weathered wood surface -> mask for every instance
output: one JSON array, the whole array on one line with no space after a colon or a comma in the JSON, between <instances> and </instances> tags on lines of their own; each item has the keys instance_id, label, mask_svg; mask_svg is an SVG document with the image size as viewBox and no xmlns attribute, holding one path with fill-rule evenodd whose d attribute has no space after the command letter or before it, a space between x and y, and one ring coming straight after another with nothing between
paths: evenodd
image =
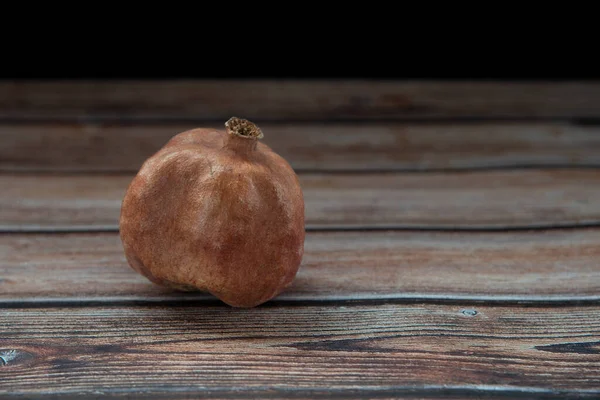
<instances>
[{"instance_id":1,"label":"weathered wood surface","mask_svg":"<svg viewBox=\"0 0 600 400\"><path fill-rule=\"evenodd\" d=\"M158 119L185 118L222 120L234 116L256 119L285 120L345 119L458 118L464 117L499 118L588 117L597 118L600 114L600 82L472 82L341 80L334 81L286 80L228 80L204 81L186 80L168 81L8 81L0 82L0 118L18 119L103 118L109 119L132 118Z\"/></svg>"},{"instance_id":2,"label":"weathered wood surface","mask_svg":"<svg viewBox=\"0 0 600 400\"><path fill-rule=\"evenodd\" d=\"M199 397L240 398L600 398L600 126L571 124L568 120L600 118L600 82L447 82L287 81L39 82L0 82L0 232L0 306L0 397L64 399L101 396L171 398ZM265 140L298 170L305 195L308 231L302 268L292 286L275 300L251 310L232 309L207 294L178 293L154 285L127 267L118 235L118 215L125 188L143 161L177 132L200 126L220 127L232 115L253 119L265 130Z\"/></svg>"},{"instance_id":3,"label":"weathered wood surface","mask_svg":"<svg viewBox=\"0 0 600 400\"><path fill-rule=\"evenodd\" d=\"M579 166L600 165L600 127L558 123L385 123L381 122L359 123L314 123L272 123L260 124L266 136L262 141L283 157L298 171L331 170L335 171L456 169L528 166ZM223 123L114 123L90 122L48 123L0 123L0 169L6 171L125 171L136 172L145 160L164 145L170 138L180 132L199 127L223 128Z\"/></svg>"},{"instance_id":4,"label":"weathered wood surface","mask_svg":"<svg viewBox=\"0 0 600 400\"><path fill-rule=\"evenodd\" d=\"M600 169L482 171L450 173L336 174L301 174L300 179L306 202L306 224L308 228L450 228L454 229L535 227L594 224L600 222ZM117 229L121 200L133 175L48 175L0 174L0 187L3 193L0 199L0 230L68 229Z\"/></svg>"},{"instance_id":5,"label":"weathered wood surface","mask_svg":"<svg viewBox=\"0 0 600 400\"><path fill-rule=\"evenodd\" d=\"M133 396L158 391L232 394L237 396L292 395L295 390L331 391L343 394L343 390L363 390L365 396L387 390L463 390L475 395L523 388L525 393L579 392L600 396L600 306L554 308L385 304L381 305L262 307L247 310L224 307L122 307L4 309L0 318L0 347L3 361L0 367L0 394L123 393Z\"/></svg>"},{"instance_id":6,"label":"weathered wood surface","mask_svg":"<svg viewBox=\"0 0 600 400\"><path fill-rule=\"evenodd\" d=\"M579 229L525 232L450 233L416 232L308 232L303 261L293 285L275 300L291 301L403 299L407 300L522 301L565 302L600 300L600 229ZM188 300L214 299L211 295L179 293L154 285L128 267L118 233L75 234L0 234L0 304L25 304L56 301L73 303L86 302Z\"/></svg>"}]
</instances>

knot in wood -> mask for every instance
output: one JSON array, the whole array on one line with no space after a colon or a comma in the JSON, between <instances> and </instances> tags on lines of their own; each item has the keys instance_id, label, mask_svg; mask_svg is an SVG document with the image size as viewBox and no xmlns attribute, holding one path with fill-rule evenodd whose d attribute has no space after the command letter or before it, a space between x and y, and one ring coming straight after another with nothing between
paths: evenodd
<instances>
[{"instance_id":1,"label":"knot in wood","mask_svg":"<svg viewBox=\"0 0 600 400\"><path fill-rule=\"evenodd\" d=\"M18 355L18 352L14 349L0 349L0 364L1 366L5 366L9 364L9 362L10 362L16 359Z\"/></svg>"}]
</instances>

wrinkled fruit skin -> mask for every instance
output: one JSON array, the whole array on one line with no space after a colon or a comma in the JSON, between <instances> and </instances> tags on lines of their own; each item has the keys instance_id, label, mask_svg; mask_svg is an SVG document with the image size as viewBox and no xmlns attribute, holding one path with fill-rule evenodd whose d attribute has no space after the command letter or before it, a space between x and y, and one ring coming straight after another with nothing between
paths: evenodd
<instances>
[{"instance_id":1,"label":"wrinkled fruit skin","mask_svg":"<svg viewBox=\"0 0 600 400\"><path fill-rule=\"evenodd\" d=\"M181 290L209 292L232 307L254 307L271 299L281 293L295 278L303 256L305 235L303 195L296 174L286 161L258 140L231 135L227 131L201 128L177 134L160 150L145 162L129 186L122 202L120 221L120 235L127 261L132 268L156 284Z\"/></svg>"}]
</instances>

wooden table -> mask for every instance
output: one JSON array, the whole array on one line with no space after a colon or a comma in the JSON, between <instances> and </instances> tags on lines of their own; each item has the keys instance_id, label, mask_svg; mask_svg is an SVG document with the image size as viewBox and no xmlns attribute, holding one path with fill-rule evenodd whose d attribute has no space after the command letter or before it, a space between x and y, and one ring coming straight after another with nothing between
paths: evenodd
<instances>
[{"instance_id":1,"label":"wooden table","mask_svg":"<svg viewBox=\"0 0 600 400\"><path fill-rule=\"evenodd\" d=\"M172 398L197 397L230 398L541 398L600 397L600 124L600 82L426 82L322 81L262 81L0 82L0 398L91 397ZM265 131L264 142L287 159L298 172L306 200L306 248L302 266L292 287L274 300L254 309L234 309L205 294L178 293L154 286L127 266L118 234L118 215L124 190L143 161L177 132L200 126L220 126L233 115L251 119Z\"/></svg>"}]
</instances>

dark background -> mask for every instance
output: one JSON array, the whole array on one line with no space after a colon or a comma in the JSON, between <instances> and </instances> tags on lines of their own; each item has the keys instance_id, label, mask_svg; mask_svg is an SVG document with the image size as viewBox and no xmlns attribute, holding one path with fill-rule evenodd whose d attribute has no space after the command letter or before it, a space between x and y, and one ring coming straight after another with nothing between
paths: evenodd
<instances>
[{"instance_id":1,"label":"dark background","mask_svg":"<svg viewBox=\"0 0 600 400\"><path fill-rule=\"evenodd\" d=\"M337 79L384 80L429 80L452 81L564 81L583 80L596 81L600 80L600 74L591 73L564 73L548 71L542 72L520 72L516 71L512 73L491 72L433 73L383 73L354 73L347 71L335 74L331 72L291 72L255 73L249 72L243 73L175 71L154 72L150 71L98 71L82 68L83 69L71 70L22 71L13 71L5 69L0 73L0 79L5 80L137 80L190 79L300 79L333 80Z\"/></svg>"},{"instance_id":2,"label":"dark background","mask_svg":"<svg viewBox=\"0 0 600 400\"><path fill-rule=\"evenodd\" d=\"M162 55L161 53L123 56L118 51L114 53L84 54L42 54L39 58L32 54L17 54L13 57L5 57L0 66L0 80L62 79L229 79L327 79L423 80L502 81L545 81L600 80L600 63L589 52L572 54L566 53L560 48L545 52L509 51L495 52L493 48L482 50L474 48L458 50L427 51L423 54L399 51L392 56L376 50L350 53L345 51L323 56L319 51L308 53L261 53L253 55L255 59L232 62L223 54L200 55L186 52Z\"/></svg>"}]
</instances>

